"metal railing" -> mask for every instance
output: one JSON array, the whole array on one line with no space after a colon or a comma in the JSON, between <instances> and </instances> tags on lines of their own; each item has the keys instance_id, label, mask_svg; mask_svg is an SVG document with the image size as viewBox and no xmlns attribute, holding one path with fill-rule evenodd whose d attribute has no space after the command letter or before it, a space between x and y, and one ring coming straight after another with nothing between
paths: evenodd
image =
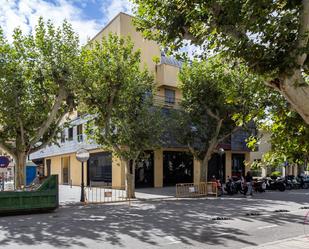
<instances>
[{"instance_id":1,"label":"metal railing","mask_svg":"<svg viewBox=\"0 0 309 249\"><path fill-rule=\"evenodd\" d=\"M209 183L202 182L198 184L190 183L186 183L176 184L176 197L179 198L191 198L204 197L210 195L215 195L217 198L218 193L217 192L217 183L213 182L207 182Z\"/></svg>"},{"instance_id":2,"label":"metal railing","mask_svg":"<svg viewBox=\"0 0 309 249\"><path fill-rule=\"evenodd\" d=\"M86 203L90 204L101 203L125 202L130 201L131 200L130 195L127 194L127 192L123 186L121 187L106 186L94 187L90 186L92 187L86 187L85 189Z\"/></svg>"},{"instance_id":3,"label":"metal railing","mask_svg":"<svg viewBox=\"0 0 309 249\"><path fill-rule=\"evenodd\" d=\"M154 105L167 108L171 108L180 109L181 107L180 105L181 99L176 98L172 98L158 95L154 95L153 101L154 103Z\"/></svg>"}]
</instances>

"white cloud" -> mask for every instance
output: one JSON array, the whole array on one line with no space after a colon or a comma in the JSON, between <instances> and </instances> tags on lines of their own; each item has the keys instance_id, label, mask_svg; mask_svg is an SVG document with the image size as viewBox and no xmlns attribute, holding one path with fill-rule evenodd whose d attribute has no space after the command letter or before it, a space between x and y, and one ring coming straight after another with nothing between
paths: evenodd
<instances>
[{"instance_id":1,"label":"white cloud","mask_svg":"<svg viewBox=\"0 0 309 249\"><path fill-rule=\"evenodd\" d=\"M72 25L75 31L79 34L81 43L85 43L87 39L92 37L102 28L104 19L102 13L102 20L89 19L85 17L81 9L74 5L72 0L57 0L53 3L40 0L0 0L0 25L3 29L8 39L11 40L12 32L15 27L20 27L25 32L31 31L35 26L39 17L41 16L46 20L51 19L56 26L60 26L64 19L67 19ZM86 2L79 0L83 3Z\"/></svg>"},{"instance_id":2,"label":"white cloud","mask_svg":"<svg viewBox=\"0 0 309 249\"><path fill-rule=\"evenodd\" d=\"M128 0L109 0L102 3L101 10L104 15L105 19L105 21L109 21L114 17L120 12L124 12L128 14L132 14L133 12L133 3Z\"/></svg>"}]
</instances>

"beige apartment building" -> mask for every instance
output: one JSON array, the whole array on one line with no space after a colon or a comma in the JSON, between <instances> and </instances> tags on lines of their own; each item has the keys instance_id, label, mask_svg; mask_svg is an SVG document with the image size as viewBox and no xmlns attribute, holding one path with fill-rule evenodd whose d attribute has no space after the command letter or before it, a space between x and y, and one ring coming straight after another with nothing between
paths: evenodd
<instances>
[{"instance_id":1,"label":"beige apartment building","mask_svg":"<svg viewBox=\"0 0 309 249\"><path fill-rule=\"evenodd\" d=\"M91 185L110 184L115 187L124 187L125 175L124 166L122 162L110 152L103 151L98 144L87 142L85 134L83 133L84 125L87 121L83 118L75 115L72 118L69 128L64 129L60 143L60 147L53 145L49 146L42 150L32 154L30 157L34 162L44 165L44 175L58 174L60 183L67 184L79 185L81 177L81 169L80 164L76 159L75 152L82 147L86 149L90 152L90 158L83 172L87 185ZM111 32L121 36L129 36L137 49L141 50L141 60L155 76L157 87L156 101L164 108L177 108L179 101L182 97L181 92L178 88L178 73L181 67L181 63L173 58L165 56L161 51L160 46L155 42L144 39L140 33L136 31L132 23L132 16L120 12L116 17L109 22L92 40L100 41L103 36L107 36ZM147 151L148 158L140 161L137 165L135 174L136 187L160 187L174 185L177 183L190 182L198 183L200 180L200 166L193 158L185 146L178 145L173 143L165 147L155 150ZM222 167L223 176L225 180L229 176L243 174L246 170L244 164L245 160L250 160L250 153L245 144L246 133L241 131L231 136L230 142L220 145L225 151L224 155L215 154L210 162L209 171L209 176L214 175L218 175L218 168ZM156 64L152 58L159 58L160 62Z\"/></svg>"},{"instance_id":2,"label":"beige apartment building","mask_svg":"<svg viewBox=\"0 0 309 249\"><path fill-rule=\"evenodd\" d=\"M250 152L250 162L259 161L257 162L262 162L262 167L260 168L260 172L259 176L265 177L271 174L273 170L274 170L278 171L282 173L282 176L291 175L297 175L302 172L296 164L284 165L280 165L275 169L273 169L268 165L265 163L263 163L263 157L266 153L271 151L271 145L270 141L271 137L271 133L268 132L260 129L259 133L261 137L261 138L258 145L258 149L259 150Z\"/></svg>"}]
</instances>

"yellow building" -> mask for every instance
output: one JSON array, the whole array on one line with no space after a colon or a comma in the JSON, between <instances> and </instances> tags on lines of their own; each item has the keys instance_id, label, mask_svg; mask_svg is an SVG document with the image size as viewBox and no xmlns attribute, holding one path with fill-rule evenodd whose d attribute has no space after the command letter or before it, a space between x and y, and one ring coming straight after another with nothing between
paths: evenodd
<instances>
[{"instance_id":1,"label":"yellow building","mask_svg":"<svg viewBox=\"0 0 309 249\"><path fill-rule=\"evenodd\" d=\"M90 158L87 165L83 173L88 185L97 185L109 183L116 187L120 187L124 186L124 166L121 161L110 153L102 151L99 145L92 143L85 143L85 136L83 133L83 124L87 121L75 115L72 119L71 123L71 127L64 130L60 143L60 147L53 145L49 146L42 150L34 153L30 156L33 161L44 165L44 175L58 174L60 183L67 184L80 185L81 171L80 163L76 160L75 153L78 149L82 147L90 151ZM136 31L132 23L132 17L123 13L119 13L116 17L107 24L92 40L100 41L103 36L107 36L111 32L121 36L130 36L136 48L141 50L141 60L155 76L157 87L156 101L166 108L177 108L181 95L181 91L177 88L178 82L178 73L181 66L180 62L170 57L165 56L161 51L160 46L155 42L144 39L140 33ZM181 182L193 182L198 183L200 179L200 169L199 165L188 152L184 146L171 145L167 148L162 148L152 151L148 151L148 158L139 162L135 173L136 177L136 187L161 187L175 184ZM221 146L225 149L225 153L222 158L217 154L210 160L209 175L218 174L218 169L222 162L223 168L223 174L224 178L233 175L243 174L245 171L244 160L249 160L249 153L244 143L244 134L239 133L233 135L229 144L224 144ZM159 58L160 61L157 65L152 58Z\"/></svg>"}]
</instances>

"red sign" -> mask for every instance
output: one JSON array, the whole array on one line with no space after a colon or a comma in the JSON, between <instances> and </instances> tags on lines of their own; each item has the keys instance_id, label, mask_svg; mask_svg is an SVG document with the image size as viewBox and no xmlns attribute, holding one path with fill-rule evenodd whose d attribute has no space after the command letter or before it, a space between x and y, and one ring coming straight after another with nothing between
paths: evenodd
<instances>
[{"instance_id":1,"label":"red sign","mask_svg":"<svg viewBox=\"0 0 309 249\"><path fill-rule=\"evenodd\" d=\"M9 158L5 156L0 156L0 168L4 168L8 167L8 166L10 162Z\"/></svg>"}]
</instances>

